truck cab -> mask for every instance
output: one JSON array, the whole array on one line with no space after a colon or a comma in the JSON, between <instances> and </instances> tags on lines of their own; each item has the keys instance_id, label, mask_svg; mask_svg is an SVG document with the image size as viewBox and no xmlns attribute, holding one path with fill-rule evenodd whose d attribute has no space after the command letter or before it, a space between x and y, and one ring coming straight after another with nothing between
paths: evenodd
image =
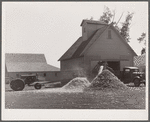
<instances>
[{"instance_id":1,"label":"truck cab","mask_svg":"<svg viewBox=\"0 0 150 122\"><path fill-rule=\"evenodd\" d=\"M140 86L141 83L144 83L145 85L145 73L143 72L139 72L139 69L136 67L124 67L121 80L126 84L131 83L135 83L133 84L137 87Z\"/></svg>"}]
</instances>

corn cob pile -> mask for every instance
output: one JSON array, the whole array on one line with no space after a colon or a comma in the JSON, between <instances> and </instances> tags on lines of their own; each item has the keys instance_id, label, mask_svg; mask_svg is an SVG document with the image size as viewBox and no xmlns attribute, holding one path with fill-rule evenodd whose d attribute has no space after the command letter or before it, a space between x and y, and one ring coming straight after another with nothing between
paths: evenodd
<instances>
[{"instance_id":1,"label":"corn cob pile","mask_svg":"<svg viewBox=\"0 0 150 122\"><path fill-rule=\"evenodd\" d=\"M103 72L95 77L91 83L92 84L88 87L92 88L101 89L107 88L114 89L125 89L128 87L120 81L115 75L108 70L106 69L107 70L103 70Z\"/></svg>"},{"instance_id":2,"label":"corn cob pile","mask_svg":"<svg viewBox=\"0 0 150 122\"><path fill-rule=\"evenodd\" d=\"M77 77L73 79L67 84L66 84L63 88L67 90L80 90L78 89L82 90L90 85L90 83L86 78L82 77Z\"/></svg>"}]
</instances>

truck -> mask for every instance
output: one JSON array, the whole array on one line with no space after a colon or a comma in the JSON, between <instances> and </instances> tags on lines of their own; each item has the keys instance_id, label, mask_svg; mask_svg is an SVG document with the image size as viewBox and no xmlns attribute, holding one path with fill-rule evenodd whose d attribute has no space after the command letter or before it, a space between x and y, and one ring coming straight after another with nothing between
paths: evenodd
<instances>
[{"instance_id":1,"label":"truck","mask_svg":"<svg viewBox=\"0 0 150 122\"><path fill-rule=\"evenodd\" d=\"M141 83L142 84L146 85L145 80L145 72L141 72L140 73L139 68L135 67L124 67L123 70L121 78L121 81L124 81L122 82L126 84L130 83L134 83L135 88L136 87L139 87Z\"/></svg>"}]
</instances>

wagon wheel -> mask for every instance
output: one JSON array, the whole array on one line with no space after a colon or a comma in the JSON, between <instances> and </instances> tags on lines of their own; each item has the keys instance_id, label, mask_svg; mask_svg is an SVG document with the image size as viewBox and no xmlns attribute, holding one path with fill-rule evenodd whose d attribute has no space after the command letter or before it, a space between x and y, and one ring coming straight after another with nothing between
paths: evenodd
<instances>
[{"instance_id":1,"label":"wagon wheel","mask_svg":"<svg viewBox=\"0 0 150 122\"><path fill-rule=\"evenodd\" d=\"M39 83L37 83L34 85L35 89L41 89L42 85Z\"/></svg>"},{"instance_id":2,"label":"wagon wheel","mask_svg":"<svg viewBox=\"0 0 150 122\"><path fill-rule=\"evenodd\" d=\"M24 89L25 85L24 81L20 79L15 79L17 80L12 80L10 84L11 89L13 89L15 91L20 91Z\"/></svg>"},{"instance_id":3,"label":"wagon wheel","mask_svg":"<svg viewBox=\"0 0 150 122\"><path fill-rule=\"evenodd\" d=\"M134 83L135 87L139 87L140 85L140 81L137 77L135 80L134 78Z\"/></svg>"}]
</instances>

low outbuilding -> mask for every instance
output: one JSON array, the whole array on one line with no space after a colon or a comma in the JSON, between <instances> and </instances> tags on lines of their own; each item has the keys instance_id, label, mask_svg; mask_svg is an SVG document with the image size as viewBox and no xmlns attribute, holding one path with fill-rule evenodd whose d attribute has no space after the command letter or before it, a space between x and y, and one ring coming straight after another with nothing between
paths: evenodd
<instances>
[{"instance_id":1,"label":"low outbuilding","mask_svg":"<svg viewBox=\"0 0 150 122\"><path fill-rule=\"evenodd\" d=\"M47 64L46 59L44 55L45 54L29 54L13 53L6 53L5 56L5 75L7 84L10 80L17 78L21 77L19 76L21 75L32 74L36 74L40 80L45 80L47 73L51 73L55 74L53 73L60 71L60 69L54 66Z\"/></svg>"}]
</instances>

